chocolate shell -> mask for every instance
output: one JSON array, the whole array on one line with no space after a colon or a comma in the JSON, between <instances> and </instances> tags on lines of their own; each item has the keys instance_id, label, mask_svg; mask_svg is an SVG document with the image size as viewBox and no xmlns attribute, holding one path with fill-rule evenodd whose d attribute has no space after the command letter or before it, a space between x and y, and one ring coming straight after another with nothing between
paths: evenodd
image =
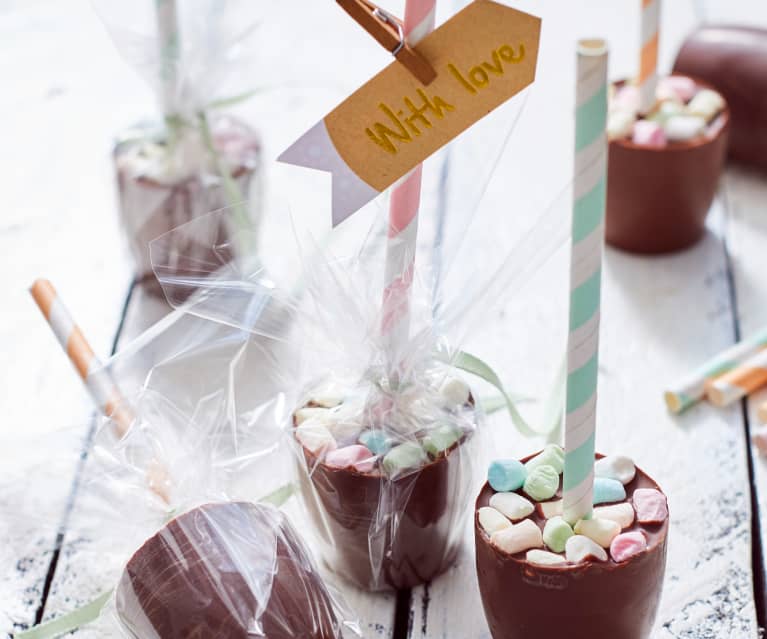
<instances>
[{"instance_id":1,"label":"chocolate shell","mask_svg":"<svg viewBox=\"0 0 767 639\"><path fill-rule=\"evenodd\" d=\"M701 238L705 230L705 220L713 200L724 164L730 119L729 110L725 109L709 126L704 137L686 142L673 142L662 148L640 146L627 139L618 139L609 141L605 238L608 244L631 252L653 254L676 251L689 247ZM709 87L705 83L697 82L701 87Z\"/></svg>"},{"instance_id":2,"label":"chocolate shell","mask_svg":"<svg viewBox=\"0 0 767 639\"><path fill-rule=\"evenodd\" d=\"M648 549L622 563L589 561L574 565L548 566L533 565L526 561L524 553L509 555L492 546L489 537L481 527L475 513L476 564L480 591L486 617L493 639L562 639L592 639L596 638L645 639L650 636L659 603L665 570L668 521L657 525L641 525L635 522L632 527L623 531L640 530L646 535ZM636 478L625 487L629 499L636 488L659 488L655 482L637 467ZM476 501L476 510L487 505L495 491L485 483ZM542 528L545 520L536 511L531 519Z\"/></svg>"},{"instance_id":3,"label":"chocolate shell","mask_svg":"<svg viewBox=\"0 0 767 639\"><path fill-rule=\"evenodd\" d=\"M674 72L702 79L709 83L724 96L729 105L732 120L728 151L729 159L767 172L767 30L751 27L709 25L699 29L689 36L679 51L674 67Z\"/></svg>"},{"instance_id":4,"label":"chocolate shell","mask_svg":"<svg viewBox=\"0 0 767 639\"><path fill-rule=\"evenodd\" d=\"M330 596L293 529L283 514L270 506L239 502L203 505L173 519L138 550L128 562L116 591L116 605L118 616L124 629L136 639L188 639L206 637L247 639L253 637L273 639L340 639L341 635Z\"/></svg>"}]
</instances>

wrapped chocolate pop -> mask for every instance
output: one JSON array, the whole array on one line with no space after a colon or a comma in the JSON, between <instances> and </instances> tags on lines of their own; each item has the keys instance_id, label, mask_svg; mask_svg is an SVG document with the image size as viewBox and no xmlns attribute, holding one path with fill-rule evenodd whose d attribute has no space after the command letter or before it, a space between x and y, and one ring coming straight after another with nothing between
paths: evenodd
<instances>
[{"instance_id":1,"label":"wrapped chocolate pop","mask_svg":"<svg viewBox=\"0 0 767 639\"><path fill-rule=\"evenodd\" d=\"M161 293L152 273L148 247L151 240L201 215L229 206L237 212L228 225L215 229L218 240L214 248L201 245L197 238L186 238L185 245L172 247L166 261L180 277L197 278L206 265L250 247L235 247L230 239L237 226L256 228L260 213L261 142L255 131L241 121L226 114L222 109L246 98L253 90L256 27L264 11L248 2L215 3L208 0L143 0L128 6L111 0L99 0L96 4L120 51L147 79L155 91L162 111L151 121L141 123L120 134L114 150L120 217L135 264L137 276L151 291Z\"/></svg>"},{"instance_id":2,"label":"wrapped chocolate pop","mask_svg":"<svg viewBox=\"0 0 767 639\"><path fill-rule=\"evenodd\" d=\"M65 533L78 547L70 553L99 566L92 578L103 591L93 602L32 630L34 638L51 637L97 619L103 606L107 619L114 619L127 637L171 639L195 636L338 639L359 635L357 625L318 570L297 528L278 507L293 493L288 453L276 420L271 417L265 384L250 379L245 399L232 371L247 373L265 369L253 354L262 352L256 340L243 337L243 331L179 313L170 315L101 367L48 282L38 280L32 292L101 409L110 415L79 448L68 448L69 462L79 452L89 453L80 473ZM61 470L44 458L38 477L62 478Z\"/></svg>"}]
</instances>

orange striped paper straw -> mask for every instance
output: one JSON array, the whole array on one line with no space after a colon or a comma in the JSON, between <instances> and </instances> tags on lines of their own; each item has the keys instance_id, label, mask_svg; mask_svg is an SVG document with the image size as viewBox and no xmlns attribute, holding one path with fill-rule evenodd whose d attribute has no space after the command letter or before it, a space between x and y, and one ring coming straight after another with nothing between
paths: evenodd
<instances>
[{"instance_id":1,"label":"orange striped paper straw","mask_svg":"<svg viewBox=\"0 0 767 639\"><path fill-rule=\"evenodd\" d=\"M657 73L659 34L659 22L661 6L661 0L642 0L641 12L640 67L638 82L640 97L640 113L645 114L651 111L656 102L656 90L658 79Z\"/></svg>"},{"instance_id":2,"label":"orange striped paper straw","mask_svg":"<svg viewBox=\"0 0 767 639\"><path fill-rule=\"evenodd\" d=\"M126 435L133 421L133 414L125 407L126 402L114 382L106 376L93 373L102 368L102 364L61 300L51 282L45 279L37 279L29 290L31 294L50 326L61 346L66 353L100 411L114 422L119 438ZM168 487L168 474L157 461L153 459L147 474L150 489L169 504Z\"/></svg>"},{"instance_id":3,"label":"orange striped paper straw","mask_svg":"<svg viewBox=\"0 0 767 639\"><path fill-rule=\"evenodd\" d=\"M723 407L745 396L767 384L767 351L761 351L743 362L730 372L706 383L706 397L716 406Z\"/></svg>"}]
</instances>

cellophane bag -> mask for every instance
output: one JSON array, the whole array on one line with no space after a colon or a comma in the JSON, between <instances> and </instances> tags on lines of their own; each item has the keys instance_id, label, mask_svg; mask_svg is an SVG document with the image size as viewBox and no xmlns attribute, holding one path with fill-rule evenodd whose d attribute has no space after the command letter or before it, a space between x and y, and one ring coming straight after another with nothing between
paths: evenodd
<instances>
[{"instance_id":1,"label":"cellophane bag","mask_svg":"<svg viewBox=\"0 0 767 639\"><path fill-rule=\"evenodd\" d=\"M499 301L514 295L568 238L570 195L566 171L550 171L534 197L509 203L509 225L498 228L498 199L485 197L492 176L511 184L525 179L527 157L501 155L528 98L525 92L489 115L424 164L417 242L391 241L386 194L330 232L316 237L304 223L312 218L311 205L270 212L294 227L295 247L280 246L275 264L284 262L286 252L296 249L295 279L272 272L267 254L254 265L245 259L219 263L202 282L175 277L164 258L170 245L182 244L187 236L200 236L199 219L152 242L153 267L170 303L189 316L209 319L247 332L263 347L261 363L272 382L282 412L274 413L293 452L301 494L325 562L340 575L363 588L373 590L406 588L428 581L451 567L462 547L469 501L483 474L484 412L473 373L499 386L487 364L461 349L479 331ZM399 252L414 269L397 273L408 292L396 313L406 317L407 329L395 338L384 328L391 319L392 305L383 299L388 252ZM548 428L528 425L515 409L511 392L501 395L520 430L544 435ZM188 302L184 286L199 290ZM329 197L329 193L311 193L313 199Z\"/></svg>"},{"instance_id":2,"label":"cellophane bag","mask_svg":"<svg viewBox=\"0 0 767 639\"><path fill-rule=\"evenodd\" d=\"M359 624L318 568L300 533L281 506L293 492L284 437L273 414L281 411L280 400L254 380L245 386L238 383L260 369L258 343L241 330L173 312L93 373L91 382L113 390L115 405L111 418L100 418L81 442L67 433L66 445L39 447L33 495L23 472L2 491L16 525L61 512L50 504L44 508L29 496L61 495L55 484L76 476L78 484L61 529L61 556L51 597L68 583L71 590L65 600L86 604L78 595L91 588L90 597L105 603L98 621L108 631L135 638L242 637L341 639L360 635ZM96 619L91 605L69 613L77 625ZM0 535L13 547L23 543L12 522ZM79 449L87 455L78 471L71 469ZM59 636L41 626L34 637Z\"/></svg>"},{"instance_id":3,"label":"cellophane bag","mask_svg":"<svg viewBox=\"0 0 767 639\"><path fill-rule=\"evenodd\" d=\"M225 224L214 230L218 246L225 243L236 227L245 225L252 230L257 229L261 211L262 142L258 133L246 123L230 114L231 108L257 91L259 52L257 48L258 33L269 14L262 5L242 0L215 1L211 0L143 0L127 3L111 0L93 0L121 54L151 85L161 110L158 115L119 133L113 155L118 193L119 214L136 268L137 276L151 292L162 293L153 276L148 250L149 242L173 228L209 212L230 206L237 212ZM223 253L193 239L178 248L174 269L180 274L199 274L201 264L210 265L222 257Z\"/></svg>"}]
</instances>

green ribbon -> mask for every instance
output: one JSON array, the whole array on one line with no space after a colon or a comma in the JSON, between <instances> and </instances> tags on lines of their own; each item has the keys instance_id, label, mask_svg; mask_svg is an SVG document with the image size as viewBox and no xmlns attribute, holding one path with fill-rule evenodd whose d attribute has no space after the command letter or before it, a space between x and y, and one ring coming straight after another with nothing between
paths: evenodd
<instances>
[{"instance_id":1,"label":"green ribbon","mask_svg":"<svg viewBox=\"0 0 767 639\"><path fill-rule=\"evenodd\" d=\"M112 594L112 590L109 590L88 603L83 605L68 613L44 623L39 624L27 630L14 634L14 639L50 639L73 631L84 625L97 619Z\"/></svg>"},{"instance_id":2,"label":"green ribbon","mask_svg":"<svg viewBox=\"0 0 767 639\"><path fill-rule=\"evenodd\" d=\"M489 404L492 410L497 410L500 404L505 406L514 425L520 433L527 437L544 436L549 442L558 441L560 437L565 388L566 370L566 359L561 364L549 395L544 405L544 415L542 419L542 426L536 427L523 418L516 404L525 399L511 394L505 389L498 375L489 365L479 358L464 351L459 351L451 363L455 367L480 378L494 386L500 392L500 398L490 399ZM484 401L481 406L486 407Z\"/></svg>"}]
</instances>

